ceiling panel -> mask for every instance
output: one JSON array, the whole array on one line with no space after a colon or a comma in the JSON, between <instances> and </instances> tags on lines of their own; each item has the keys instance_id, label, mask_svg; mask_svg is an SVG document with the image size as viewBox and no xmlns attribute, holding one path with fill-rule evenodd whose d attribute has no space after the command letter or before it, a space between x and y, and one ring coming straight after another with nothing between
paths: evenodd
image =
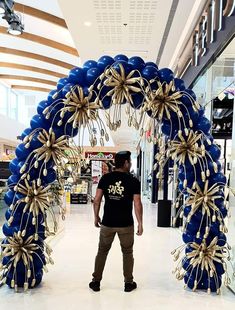
<instances>
[{"instance_id":1,"label":"ceiling panel","mask_svg":"<svg viewBox=\"0 0 235 310\"><path fill-rule=\"evenodd\" d=\"M160 45L164 31L172 1L172 0L159 1L155 0L124 0L119 0L115 1L107 0L88 0L83 3L83 9L79 10L80 2L75 3L71 0L59 0L65 19L76 46L79 52L82 62L88 59L97 59L102 55L107 53L113 55L120 53L135 55L140 55L146 60L152 60L156 59L156 52ZM75 9L71 11L72 3ZM91 26L85 26L88 22Z\"/></svg>"}]
</instances>

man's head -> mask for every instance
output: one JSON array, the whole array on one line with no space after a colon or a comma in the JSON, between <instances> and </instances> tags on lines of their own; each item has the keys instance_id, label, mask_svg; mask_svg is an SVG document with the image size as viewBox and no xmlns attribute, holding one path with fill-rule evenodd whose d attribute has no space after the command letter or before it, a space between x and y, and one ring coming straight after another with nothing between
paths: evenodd
<instances>
[{"instance_id":1,"label":"man's head","mask_svg":"<svg viewBox=\"0 0 235 310\"><path fill-rule=\"evenodd\" d=\"M117 153L116 152L115 159L115 168L118 169L122 169L127 172L129 172L131 167L131 152L129 151L121 151Z\"/></svg>"}]
</instances>

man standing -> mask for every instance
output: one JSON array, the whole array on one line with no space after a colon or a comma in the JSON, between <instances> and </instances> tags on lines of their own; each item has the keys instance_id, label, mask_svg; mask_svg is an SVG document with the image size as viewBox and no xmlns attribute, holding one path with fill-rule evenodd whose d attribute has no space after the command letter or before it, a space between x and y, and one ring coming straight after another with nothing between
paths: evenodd
<instances>
[{"instance_id":1,"label":"man standing","mask_svg":"<svg viewBox=\"0 0 235 310\"><path fill-rule=\"evenodd\" d=\"M89 283L89 287L94 291L100 291L100 284L107 256L110 249L116 233L118 234L123 255L123 272L125 284L124 289L125 292L129 292L137 288L137 284L133 280L133 272L134 260L133 255L134 233L134 223L132 213L133 201L134 205L135 213L138 224L137 235L142 235L143 231L143 224L142 220L143 210L140 194L140 182L130 174L131 162L131 152L127 151L117 152L115 156L115 169L113 172L106 174L101 178L97 188L96 196L94 200L94 208L95 226L100 228L100 235L98 251L95 261L95 270L94 270L92 282ZM100 206L103 194L105 198L104 214L101 222L99 215Z\"/></svg>"}]
</instances>

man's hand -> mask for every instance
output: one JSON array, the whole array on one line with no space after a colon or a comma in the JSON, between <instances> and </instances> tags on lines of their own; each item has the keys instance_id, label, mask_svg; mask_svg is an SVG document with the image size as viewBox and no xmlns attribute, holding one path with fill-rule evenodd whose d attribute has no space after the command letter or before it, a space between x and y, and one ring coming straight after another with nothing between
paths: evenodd
<instances>
[{"instance_id":1,"label":"man's hand","mask_svg":"<svg viewBox=\"0 0 235 310\"><path fill-rule=\"evenodd\" d=\"M137 233L135 233L139 236L141 236L143 233L143 225L141 224L138 225Z\"/></svg>"},{"instance_id":2,"label":"man's hand","mask_svg":"<svg viewBox=\"0 0 235 310\"><path fill-rule=\"evenodd\" d=\"M94 223L95 227L99 228L101 223L101 220L99 216L97 217L95 217L95 219Z\"/></svg>"}]
</instances>

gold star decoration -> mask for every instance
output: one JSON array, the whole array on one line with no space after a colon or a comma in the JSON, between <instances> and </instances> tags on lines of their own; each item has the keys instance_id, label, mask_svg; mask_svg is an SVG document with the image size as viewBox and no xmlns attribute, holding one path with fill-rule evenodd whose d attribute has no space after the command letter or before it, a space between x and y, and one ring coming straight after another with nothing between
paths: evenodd
<instances>
[{"instance_id":1,"label":"gold star decoration","mask_svg":"<svg viewBox=\"0 0 235 310\"><path fill-rule=\"evenodd\" d=\"M228 275L227 270L226 259L230 260L229 250L232 248L228 245L222 246L218 245L218 237L214 237L214 239L207 245L206 239L203 239L201 243L192 242L185 245L181 246L172 252L171 254L174 255L174 260L179 262L177 266L174 271L178 280L182 280L188 271L192 275L193 271L196 273L193 290L194 291L196 290L201 279L204 270L208 275L208 283L210 283L210 279L214 278L217 289L217 294L221 293L220 292L220 287L218 281L218 276L216 270L215 262L223 267L225 274L225 285L228 285L231 281ZM190 246L192 250L185 254L181 259L180 256L181 252L185 249L186 246ZM189 265L186 270L183 269L182 262L186 260L190 260ZM207 288L209 294L211 292L211 288L209 287ZM188 283L186 283L186 288Z\"/></svg>"},{"instance_id":2,"label":"gold star decoration","mask_svg":"<svg viewBox=\"0 0 235 310\"><path fill-rule=\"evenodd\" d=\"M90 101L93 95L92 89L87 97L85 96L83 88L79 86L75 86L66 94L66 98L63 103L64 103L64 107L60 111L60 115L61 119L58 123L59 127L63 124L63 120L64 116L67 112L72 114L66 123L72 123L73 129L78 128L78 135L80 141L80 136L84 137L84 129L87 128L89 133L91 146L97 145L97 140L96 136L98 134L94 132L95 125L96 123L100 133L100 145L104 147L104 139L109 142L109 136L107 132L103 122L98 113L98 109L100 109L100 105L96 103L99 100L95 100L95 102ZM83 133L80 132L83 127Z\"/></svg>"},{"instance_id":3,"label":"gold star decoration","mask_svg":"<svg viewBox=\"0 0 235 310\"><path fill-rule=\"evenodd\" d=\"M122 64L119 64L120 72L120 74L115 68L111 67L107 70L105 76L104 85L108 87L112 87L112 88L107 94L107 96L112 96L112 103L115 104L121 105L121 104L126 102L131 103L133 103L131 93L137 93L142 91L141 87L139 86L138 86L137 82L141 82L142 78L140 77L134 77L133 75L135 74L136 70L132 70L129 74L126 75L125 70Z\"/></svg>"},{"instance_id":4,"label":"gold star decoration","mask_svg":"<svg viewBox=\"0 0 235 310\"><path fill-rule=\"evenodd\" d=\"M44 252L46 262L45 263L41 260L43 264L43 269L47 272L46 264L55 264L50 256L52 252L51 248L44 242L42 245L35 243L33 236L29 236L25 241L20 234L15 233L13 237L7 237L6 242L1 244L1 260L5 257L9 257L10 259L6 265L0 265L0 273L1 271L0 280L0 285L4 284L9 271L13 269L13 277L11 281L11 287L18 291L17 278L17 273L16 269L19 262L23 262L25 269L25 274L24 291L28 290L29 286L34 287L36 283L36 277L34 268L33 264L33 260L34 256L38 257L38 251Z\"/></svg>"},{"instance_id":5,"label":"gold star decoration","mask_svg":"<svg viewBox=\"0 0 235 310\"><path fill-rule=\"evenodd\" d=\"M43 131L39 132L38 139L43 145L33 151L35 153L34 157L39 161L43 160L43 161L47 162L51 159L53 160L56 165L60 165L61 159L65 157L64 150L65 150L69 147L68 138L67 136L63 135L57 139L53 130L49 130L49 134L46 130L43 129Z\"/></svg>"},{"instance_id":6,"label":"gold star decoration","mask_svg":"<svg viewBox=\"0 0 235 310\"><path fill-rule=\"evenodd\" d=\"M10 226L14 220L14 215L18 208L21 203L24 203L25 205L23 209L21 221L19 234L23 237L25 236L26 232L27 225L31 224L35 226L36 232L34 236L35 240L38 240L38 217L40 214L43 216L45 228L45 234L50 235L51 233L47 221L47 213L49 212L53 220L54 226L54 232L58 231L57 230L57 224L54 213L51 206L51 202L53 198L50 192L50 185L45 186L38 186L36 181L34 180L30 183L25 179L18 183L14 188L15 191L26 196L19 199L14 203L10 207L12 214L8 221L8 226ZM32 223L29 223L29 214L28 219L24 228L22 224L23 217L26 212L33 214Z\"/></svg>"},{"instance_id":7,"label":"gold star decoration","mask_svg":"<svg viewBox=\"0 0 235 310\"><path fill-rule=\"evenodd\" d=\"M122 104L127 103L126 112L128 119L128 126L134 126L138 131L139 127L139 123L137 119L136 110L132 108L133 106L133 100L132 95L138 93L143 92L142 86L143 84L143 80L140 74L138 73L139 76L135 77L134 75L139 71L133 69L130 73L126 73L123 64L118 64L120 70L119 71L113 67L107 68L102 76L101 81L98 87L102 92L103 87L108 87L112 89L105 94L104 98L107 96L111 97L111 104L108 112L105 113L107 121L107 125L111 130L116 131L121 125ZM100 101L101 107L103 98L99 99L100 95L97 93L97 100Z\"/></svg>"},{"instance_id":8,"label":"gold star decoration","mask_svg":"<svg viewBox=\"0 0 235 310\"><path fill-rule=\"evenodd\" d=\"M220 231L227 233L227 229L224 222L223 216L219 208L216 204L216 199L220 199L224 200L224 195L218 194L220 191L220 185L215 184L209 188L208 183L209 185L208 179L204 185L202 190L197 183L195 190L187 188L188 196L185 201L185 206L191 206L191 210L187 217L186 226L190 221L192 216L200 209L202 214L201 224L206 216L207 227L206 225L205 234L204 236L206 239L209 234L210 228L211 223L218 220L220 224ZM200 231L198 231L197 234L198 238L200 235Z\"/></svg>"},{"instance_id":9,"label":"gold star decoration","mask_svg":"<svg viewBox=\"0 0 235 310\"><path fill-rule=\"evenodd\" d=\"M177 135L179 139L172 140L169 144L169 148L170 155L174 161L175 160L179 165L181 164L185 164L186 159L188 158L191 164L194 165L197 161L198 158L202 158L205 153L203 148L198 145L198 141L199 143L202 135L194 132L190 129L188 136L183 136L181 132Z\"/></svg>"},{"instance_id":10,"label":"gold star decoration","mask_svg":"<svg viewBox=\"0 0 235 310\"><path fill-rule=\"evenodd\" d=\"M157 81L157 89L151 89L151 86L148 86L146 92L145 101L143 105L142 110L143 112L148 111L152 112L152 118L156 118L160 121L164 120L163 119L163 116L165 116L169 119L171 119L171 115L170 112L174 112L180 117L182 117L182 114L179 108L179 106L181 103L179 99L182 97L182 93L180 91L174 92L173 93L174 85L173 81L172 81L168 84ZM172 94L169 93L172 91Z\"/></svg>"}]
</instances>

